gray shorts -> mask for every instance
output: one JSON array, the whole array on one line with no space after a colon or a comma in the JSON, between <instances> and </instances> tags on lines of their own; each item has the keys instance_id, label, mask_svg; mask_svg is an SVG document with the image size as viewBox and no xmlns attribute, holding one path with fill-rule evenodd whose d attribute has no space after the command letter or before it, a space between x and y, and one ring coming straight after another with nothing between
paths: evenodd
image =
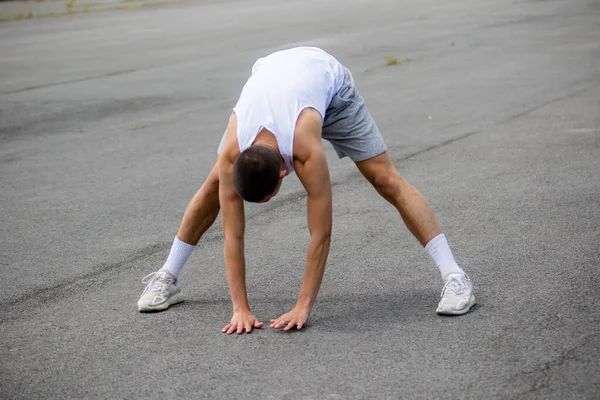
<instances>
[{"instance_id":1,"label":"gray shorts","mask_svg":"<svg viewBox=\"0 0 600 400\"><path fill-rule=\"evenodd\" d=\"M347 157L356 162L369 159L388 151L383 138L374 120L367 109L363 99L356 88L350 71L345 68L345 79L340 89L333 98L327 109L322 130L322 137L331 143L339 158ZM221 140L217 153L220 154L225 142L226 131Z\"/></svg>"},{"instance_id":2,"label":"gray shorts","mask_svg":"<svg viewBox=\"0 0 600 400\"><path fill-rule=\"evenodd\" d=\"M388 151L383 138L374 120L368 110L362 97L356 88L350 71L346 68L344 83L327 108L322 130L322 137L331 143L339 158L348 157L355 162L369 159Z\"/></svg>"}]
</instances>

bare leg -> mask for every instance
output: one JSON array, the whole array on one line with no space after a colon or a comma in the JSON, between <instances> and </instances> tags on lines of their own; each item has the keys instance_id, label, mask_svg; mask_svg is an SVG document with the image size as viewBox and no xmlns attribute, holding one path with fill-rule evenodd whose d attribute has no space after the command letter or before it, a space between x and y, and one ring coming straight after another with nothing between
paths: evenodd
<instances>
[{"instance_id":1,"label":"bare leg","mask_svg":"<svg viewBox=\"0 0 600 400\"><path fill-rule=\"evenodd\" d=\"M419 241L424 246L432 239L442 232L431 209L427 202L421 194L400 175L391 161L387 152L384 153L371 159L355 163L359 170L378 192L383 197L398 210L406 226Z\"/></svg>"},{"instance_id":2,"label":"bare leg","mask_svg":"<svg viewBox=\"0 0 600 400\"><path fill-rule=\"evenodd\" d=\"M138 301L138 310L142 312L167 310L171 305L184 301L178 281L179 274L185 263L204 232L213 224L220 210L219 197L219 183L216 164L204 183L191 200L185 212L177 234L178 240L174 240L167 260L160 270L145 277L142 282L147 284L145 289Z\"/></svg>"},{"instance_id":3,"label":"bare leg","mask_svg":"<svg viewBox=\"0 0 600 400\"><path fill-rule=\"evenodd\" d=\"M185 212L177 234L178 239L188 244L196 245L203 234L214 222L220 210L219 197L219 181L216 163L212 170L204 183L191 200Z\"/></svg>"},{"instance_id":4,"label":"bare leg","mask_svg":"<svg viewBox=\"0 0 600 400\"><path fill-rule=\"evenodd\" d=\"M422 195L399 174L386 152L371 159L355 163L360 171L375 188L381 196L396 207L407 227L426 249L436 263L445 282L441 300L436 310L438 314L455 315L460 315L468 312L475 303L471 281L456 263L444 235L440 235L441 231L430 207Z\"/></svg>"}]
</instances>

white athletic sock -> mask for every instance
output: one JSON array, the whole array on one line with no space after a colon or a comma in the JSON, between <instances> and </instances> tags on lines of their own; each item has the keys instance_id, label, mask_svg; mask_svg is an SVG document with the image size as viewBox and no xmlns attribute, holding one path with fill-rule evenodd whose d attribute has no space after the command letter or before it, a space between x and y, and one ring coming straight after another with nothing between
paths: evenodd
<instances>
[{"instance_id":1,"label":"white athletic sock","mask_svg":"<svg viewBox=\"0 0 600 400\"><path fill-rule=\"evenodd\" d=\"M167 270L177 278L185 263L193 251L195 246L186 243L181 241L176 237L175 237L169 254L167 259L161 270Z\"/></svg>"},{"instance_id":2,"label":"white athletic sock","mask_svg":"<svg viewBox=\"0 0 600 400\"><path fill-rule=\"evenodd\" d=\"M464 274L464 271L459 267L454 258L446 238L444 234L442 233L432 239L425 247L425 249L433 259L439 269L443 279L445 279L447 275L455 273Z\"/></svg>"}]
</instances>

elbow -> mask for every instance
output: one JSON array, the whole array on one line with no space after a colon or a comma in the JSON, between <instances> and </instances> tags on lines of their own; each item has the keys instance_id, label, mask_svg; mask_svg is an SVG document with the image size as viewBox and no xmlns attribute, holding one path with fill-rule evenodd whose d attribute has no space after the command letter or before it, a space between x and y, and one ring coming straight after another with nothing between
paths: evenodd
<instances>
[{"instance_id":1,"label":"elbow","mask_svg":"<svg viewBox=\"0 0 600 400\"><path fill-rule=\"evenodd\" d=\"M229 233L224 232L224 242L226 246L232 245L237 246L243 246L244 242L244 237L240 235Z\"/></svg>"},{"instance_id":2,"label":"elbow","mask_svg":"<svg viewBox=\"0 0 600 400\"><path fill-rule=\"evenodd\" d=\"M312 235L312 239L314 240L323 246L329 247L329 246L331 242L331 230L327 230L322 232L316 233Z\"/></svg>"}]
</instances>

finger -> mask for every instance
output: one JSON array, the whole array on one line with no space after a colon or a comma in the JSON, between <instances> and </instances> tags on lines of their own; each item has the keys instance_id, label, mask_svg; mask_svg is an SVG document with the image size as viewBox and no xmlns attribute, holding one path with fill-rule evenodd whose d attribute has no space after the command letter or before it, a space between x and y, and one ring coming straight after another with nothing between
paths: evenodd
<instances>
[{"instance_id":1,"label":"finger","mask_svg":"<svg viewBox=\"0 0 600 400\"><path fill-rule=\"evenodd\" d=\"M236 329L236 325L232 323L227 331L228 336L229 335L233 333Z\"/></svg>"},{"instance_id":2,"label":"finger","mask_svg":"<svg viewBox=\"0 0 600 400\"><path fill-rule=\"evenodd\" d=\"M229 328L231 324L230 323L226 325L222 330L222 332L223 332L225 333Z\"/></svg>"},{"instance_id":3,"label":"finger","mask_svg":"<svg viewBox=\"0 0 600 400\"><path fill-rule=\"evenodd\" d=\"M240 323L237 328L237 333L238 335L242 333L243 333L244 328L242 324Z\"/></svg>"},{"instance_id":4,"label":"finger","mask_svg":"<svg viewBox=\"0 0 600 400\"><path fill-rule=\"evenodd\" d=\"M282 321L278 324L278 328L282 328L289 324L289 323L293 323L292 322L288 320L284 320Z\"/></svg>"},{"instance_id":5,"label":"finger","mask_svg":"<svg viewBox=\"0 0 600 400\"><path fill-rule=\"evenodd\" d=\"M277 329L278 329L283 326L288 322L284 320L278 320L274 325L273 327Z\"/></svg>"},{"instance_id":6,"label":"finger","mask_svg":"<svg viewBox=\"0 0 600 400\"><path fill-rule=\"evenodd\" d=\"M297 330L301 330L304 324L302 323L298 323L297 326Z\"/></svg>"},{"instance_id":7,"label":"finger","mask_svg":"<svg viewBox=\"0 0 600 400\"><path fill-rule=\"evenodd\" d=\"M264 325L264 323L262 322L257 321L259 320L255 320L254 325L255 328L259 329L263 327Z\"/></svg>"},{"instance_id":8,"label":"finger","mask_svg":"<svg viewBox=\"0 0 600 400\"><path fill-rule=\"evenodd\" d=\"M252 324L248 323L246 323L245 326L245 331L246 333L250 333L252 329Z\"/></svg>"},{"instance_id":9,"label":"finger","mask_svg":"<svg viewBox=\"0 0 600 400\"><path fill-rule=\"evenodd\" d=\"M284 331L289 331L295 324L295 322L294 321L290 321L284 329Z\"/></svg>"}]
</instances>

